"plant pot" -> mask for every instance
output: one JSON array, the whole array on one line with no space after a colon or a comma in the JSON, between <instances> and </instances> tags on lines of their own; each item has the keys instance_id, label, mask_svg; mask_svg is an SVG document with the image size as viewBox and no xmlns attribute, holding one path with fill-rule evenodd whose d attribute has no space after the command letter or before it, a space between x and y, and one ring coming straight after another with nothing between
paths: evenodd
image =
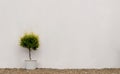
<instances>
[{"instance_id":1,"label":"plant pot","mask_svg":"<svg viewBox=\"0 0 120 74\"><path fill-rule=\"evenodd\" d=\"M32 69L32 70L37 68L37 60L25 60L25 69Z\"/></svg>"}]
</instances>

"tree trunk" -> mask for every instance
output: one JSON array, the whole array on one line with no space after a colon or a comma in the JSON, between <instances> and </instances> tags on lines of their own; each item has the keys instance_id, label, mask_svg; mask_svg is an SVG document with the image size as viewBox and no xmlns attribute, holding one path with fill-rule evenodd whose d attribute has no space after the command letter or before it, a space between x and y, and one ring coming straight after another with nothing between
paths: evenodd
<instances>
[{"instance_id":1,"label":"tree trunk","mask_svg":"<svg viewBox=\"0 0 120 74\"><path fill-rule=\"evenodd\" d=\"M31 61L31 49L29 47L29 58Z\"/></svg>"}]
</instances>

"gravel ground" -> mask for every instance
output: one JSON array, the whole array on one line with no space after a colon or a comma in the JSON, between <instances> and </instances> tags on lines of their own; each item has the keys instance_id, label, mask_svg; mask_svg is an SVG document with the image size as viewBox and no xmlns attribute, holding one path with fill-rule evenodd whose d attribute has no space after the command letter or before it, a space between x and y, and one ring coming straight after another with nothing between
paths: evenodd
<instances>
[{"instance_id":1,"label":"gravel ground","mask_svg":"<svg viewBox=\"0 0 120 74\"><path fill-rule=\"evenodd\" d=\"M0 69L0 74L120 74L120 69L40 69L32 70L18 69Z\"/></svg>"}]
</instances>

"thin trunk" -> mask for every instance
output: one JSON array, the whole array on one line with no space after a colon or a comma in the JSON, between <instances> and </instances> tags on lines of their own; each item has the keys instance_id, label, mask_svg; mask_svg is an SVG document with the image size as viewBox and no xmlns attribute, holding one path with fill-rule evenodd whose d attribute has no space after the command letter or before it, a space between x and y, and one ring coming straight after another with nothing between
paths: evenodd
<instances>
[{"instance_id":1,"label":"thin trunk","mask_svg":"<svg viewBox=\"0 0 120 74\"><path fill-rule=\"evenodd\" d=\"M31 61L31 49L29 47L29 58Z\"/></svg>"}]
</instances>

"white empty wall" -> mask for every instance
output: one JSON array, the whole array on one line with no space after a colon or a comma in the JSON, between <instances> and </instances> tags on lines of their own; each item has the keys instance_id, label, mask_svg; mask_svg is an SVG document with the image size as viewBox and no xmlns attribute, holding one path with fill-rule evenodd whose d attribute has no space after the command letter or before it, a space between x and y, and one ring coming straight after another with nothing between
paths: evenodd
<instances>
[{"instance_id":1,"label":"white empty wall","mask_svg":"<svg viewBox=\"0 0 120 74\"><path fill-rule=\"evenodd\" d=\"M24 60L28 59L28 51L25 49L19 46L19 41L20 35L21 37L24 32L30 32L32 31L36 33L40 36L40 41L41 45L39 49L39 50L33 52L32 54L32 58L38 60L39 66L39 68L119 68L120 66L120 4L120 0L0 0L0 68L23 68L24 66Z\"/></svg>"}]
</instances>

